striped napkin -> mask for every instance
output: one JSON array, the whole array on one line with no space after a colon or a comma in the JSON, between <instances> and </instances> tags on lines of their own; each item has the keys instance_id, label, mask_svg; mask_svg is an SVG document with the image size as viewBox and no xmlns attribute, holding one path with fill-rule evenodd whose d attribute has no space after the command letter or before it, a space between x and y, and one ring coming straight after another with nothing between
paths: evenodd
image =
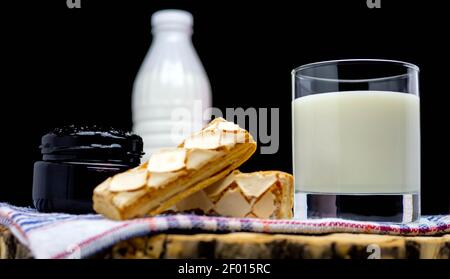
<instances>
[{"instance_id":1,"label":"striped napkin","mask_svg":"<svg viewBox=\"0 0 450 279\"><path fill-rule=\"evenodd\" d=\"M339 219L326 219L302 221L296 220L268 220L245 218L212 217L181 214L175 215L162 215L154 217L142 218L125 221L114 221L106 219L100 215L75 215L56 213L39 213L35 209L18 207L4 203L0 203L0 225L7 226L18 240L30 249L35 258L49 258L53 259L68 258L85 258L109 247L122 240L161 232L178 231L229 232L236 231L297 234L321 234L341 232L382 234L412 236L427 235L436 235L450 233L450 215L432 216L423 216L418 223L402 224L352 221Z\"/></svg>"}]
</instances>

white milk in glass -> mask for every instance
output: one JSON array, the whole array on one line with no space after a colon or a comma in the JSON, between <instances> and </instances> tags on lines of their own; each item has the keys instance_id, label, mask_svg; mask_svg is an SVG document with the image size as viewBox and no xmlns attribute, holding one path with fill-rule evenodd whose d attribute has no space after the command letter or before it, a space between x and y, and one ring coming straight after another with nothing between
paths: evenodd
<instances>
[{"instance_id":1,"label":"white milk in glass","mask_svg":"<svg viewBox=\"0 0 450 279\"><path fill-rule=\"evenodd\" d=\"M376 91L347 91L310 95L293 100L294 150L294 168L296 188L296 192L328 194L372 194L376 195L417 194L420 189L420 134L419 99L416 95L396 92Z\"/></svg>"}]
</instances>

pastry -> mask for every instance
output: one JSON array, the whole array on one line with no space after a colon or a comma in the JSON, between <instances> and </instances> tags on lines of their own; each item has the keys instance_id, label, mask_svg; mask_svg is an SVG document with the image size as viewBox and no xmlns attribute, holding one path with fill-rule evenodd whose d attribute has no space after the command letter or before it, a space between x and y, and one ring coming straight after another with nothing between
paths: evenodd
<instances>
[{"instance_id":1,"label":"pastry","mask_svg":"<svg viewBox=\"0 0 450 279\"><path fill-rule=\"evenodd\" d=\"M99 213L111 219L120 220L158 214L166 210L185 198L199 191L225 177L248 159L256 151L256 143L250 133L231 122L228 122L222 118L216 118L200 131L186 138L178 147L162 149L152 155L148 161L137 167L109 178L95 188L93 196L94 210Z\"/></svg>"},{"instance_id":2,"label":"pastry","mask_svg":"<svg viewBox=\"0 0 450 279\"><path fill-rule=\"evenodd\" d=\"M178 212L187 212L191 211L202 214L208 214L235 217L246 217L270 219L288 219L293 217L293 178L290 174L279 171L264 171L249 173L242 173L236 170L223 179L204 189L195 193L176 204L171 210Z\"/></svg>"}]
</instances>

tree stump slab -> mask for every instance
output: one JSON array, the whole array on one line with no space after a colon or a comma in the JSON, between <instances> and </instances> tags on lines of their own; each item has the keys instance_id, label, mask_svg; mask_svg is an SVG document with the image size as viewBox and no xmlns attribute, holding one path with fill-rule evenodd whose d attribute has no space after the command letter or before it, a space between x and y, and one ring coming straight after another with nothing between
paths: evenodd
<instances>
[{"instance_id":1,"label":"tree stump slab","mask_svg":"<svg viewBox=\"0 0 450 279\"><path fill-rule=\"evenodd\" d=\"M450 234L439 236L408 237L380 235L340 233L321 235L296 235L252 233L237 232L222 234L203 233L197 234L160 234L142 237L138 237L119 242L112 247L91 257L93 258L136 259L289 259L364 259L371 258L394 259L450 259ZM6 227L0 227L0 259L32 258L30 251L17 240Z\"/></svg>"}]
</instances>

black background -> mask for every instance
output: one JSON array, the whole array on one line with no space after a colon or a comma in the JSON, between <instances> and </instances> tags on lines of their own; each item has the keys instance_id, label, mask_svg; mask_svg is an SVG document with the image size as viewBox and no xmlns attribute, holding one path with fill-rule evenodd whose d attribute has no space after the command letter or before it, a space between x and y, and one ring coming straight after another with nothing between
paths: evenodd
<instances>
[{"instance_id":1,"label":"black background","mask_svg":"<svg viewBox=\"0 0 450 279\"><path fill-rule=\"evenodd\" d=\"M0 184L0 200L22 205L31 204L31 191L33 163L40 158L38 146L42 135L55 126L73 123L96 123L131 128L131 94L133 81L151 42L150 17L153 12L165 8L182 8L194 14L194 29L193 42L207 72L212 86L214 106L221 108L232 107L279 107L281 111L280 129L281 139L279 152L273 155L255 155L241 170L248 171L263 169L278 169L291 172L291 149L290 112L291 90L290 71L301 64L325 60L348 58L380 58L409 61L421 67L422 173L422 207L425 214L448 213L450 190L448 179L447 147L448 113L448 77L449 53L448 30L450 19L443 1L402 1L382 0L382 9L367 9L366 0L326 1L132 1L81 0L82 9L67 9L66 0L41 1L14 1L13 7L3 6L1 12L4 22L2 36L2 90L3 156L6 167L2 172L3 180L9 182Z\"/></svg>"},{"instance_id":2,"label":"black background","mask_svg":"<svg viewBox=\"0 0 450 279\"><path fill-rule=\"evenodd\" d=\"M51 260L28 261L6 260L0 261L0 267L3 275L15 276L24 274L48 278L59 278L63 277L68 279L85 277L88 272L90 276L102 278L120 278L139 277L146 273L149 278L218 278L276 278L293 276L293 274L300 273L298 277L321 278L328 276L340 278L361 278L361 273L367 278L384 278L387 273L394 278L399 278L420 275L442 277L450 271L447 260L419 261L384 261L350 260L346 261L282 259L274 260L248 260L244 259L228 260L202 260L188 259L186 260L131 260L107 261ZM220 273L216 272L209 277L203 274L178 274L179 267L186 264L193 265L208 265L223 270L223 264L236 264L241 265L248 264L269 264L270 274Z\"/></svg>"}]
</instances>

